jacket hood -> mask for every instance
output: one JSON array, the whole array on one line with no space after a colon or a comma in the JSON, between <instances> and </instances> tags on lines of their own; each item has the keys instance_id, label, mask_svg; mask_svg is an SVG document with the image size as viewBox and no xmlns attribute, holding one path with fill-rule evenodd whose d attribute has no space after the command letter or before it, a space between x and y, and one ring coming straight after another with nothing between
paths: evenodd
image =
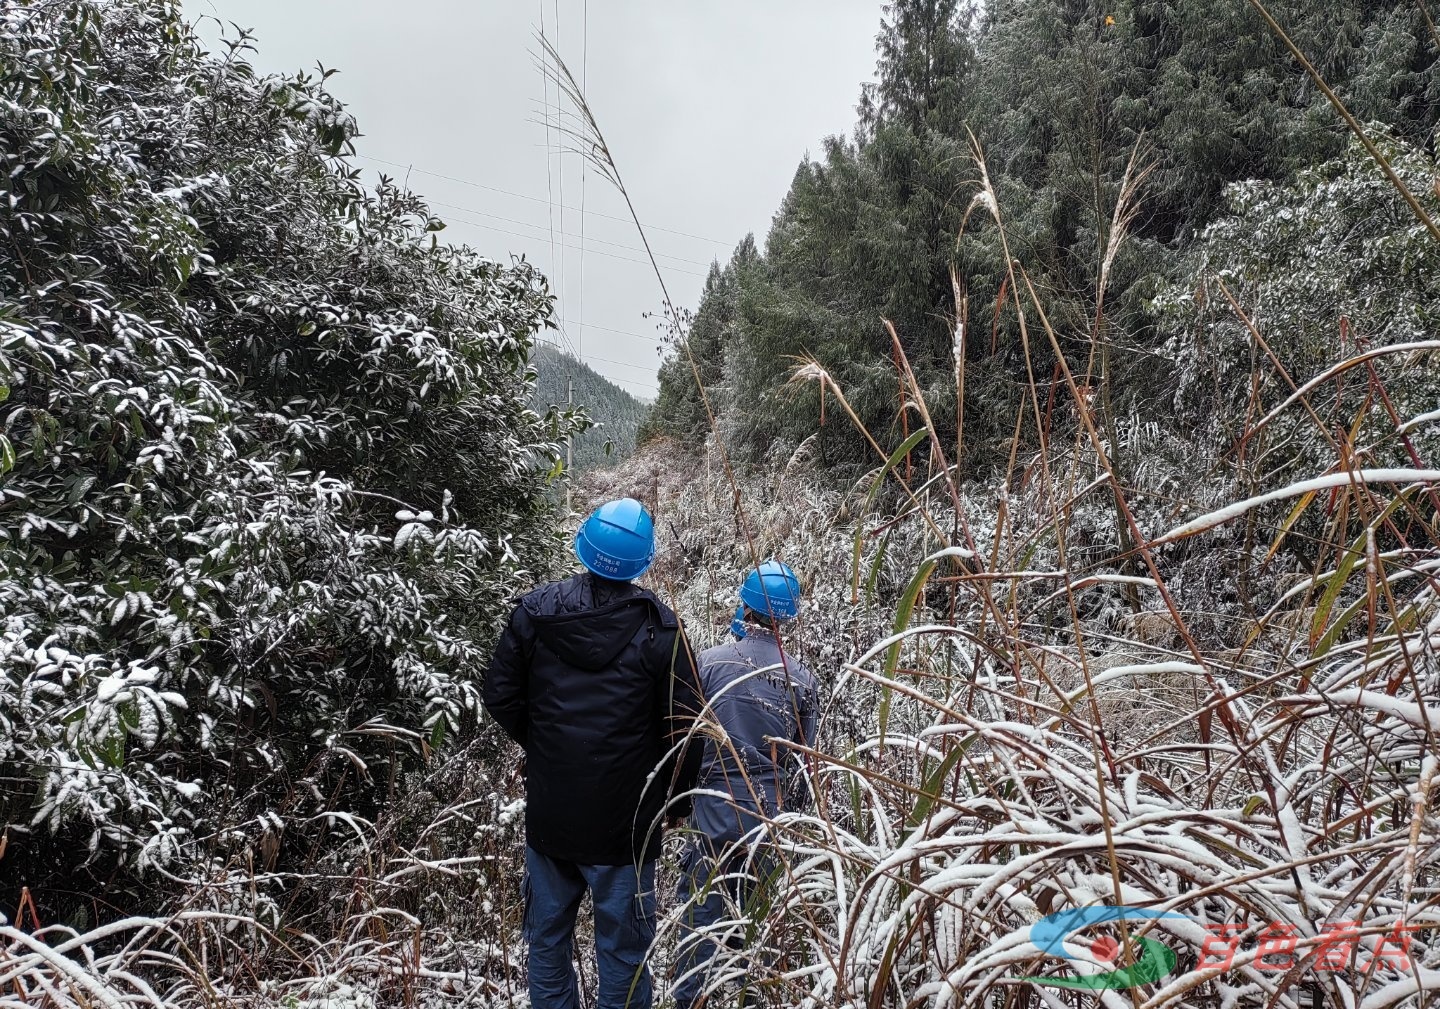
<instances>
[{"instance_id":1,"label":"jacket hood","mask_svg":"<svg viewBox=\"0 0 1440 1009\"><path fill-rule=\"evenodd\" d=\"M543 587L521 600L537 628L539 641L562 661L578 669L597 670L609 665L647 624L655 631L662 627L675 627L675 618L657 603L649 592L628 583L609 582L583 574Z\"/></svg>"}]
</instances>

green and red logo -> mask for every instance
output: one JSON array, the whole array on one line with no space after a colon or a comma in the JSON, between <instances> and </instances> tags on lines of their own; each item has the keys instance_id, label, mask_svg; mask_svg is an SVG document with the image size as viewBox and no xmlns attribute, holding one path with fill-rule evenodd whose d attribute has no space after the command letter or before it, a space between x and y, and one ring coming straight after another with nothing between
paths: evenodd
<instances>
[{"instance_id":1,"label":"green and red logo","mask_svg":"<svg viewBox=\"0 0 1440 1009\"><path fill-rule=\"evenodd\" d=\"M1125 967L1095 974L1064 978L1029 976L1019 979L1045 985L1085 990L1126 989L1159 981L1174 971L1177 963L1177 953L1160 942L1145 936L1130 936L1130 944L1136 955L1134 961ZM1103 923L1145 919L1174 918L1185 919L1189 916L1174 912L1120 905L1099 905L1051 913L1031 927L1031 942L1043 953L1073 960L1081 958L1065 948L1066 939L1077 931ZM1110 936L1102 936L1092 941L1087 948L1092 958L1101 963L1113 963L1121 953L1122 945Z\"/></svg>"},{"instance_id":2,"label":"green and red logo","mask_svg":"<svg viewBox=\"0 0 1440 1009\"><path fill-rule=\"evenodd\" d=\"M1203 940L1195 970L1231 970L1243 939L1248 935L1254 940L1253 954L1246 958L1249 968L1267 973L1285 972L1306 965L1319 973L1352 969L1368 972L1381 968L1403 972L1411 970L1410 933L1421 928L1399 919L1370 932L1375 938L1373 950L1360 947L1361 932L1358 921L1331 922L1319 927L1316 936L1304 940L1297 925L1276 921L1262 927L1234 922L1200 924L1210 935ZM1077 931L1112 922L1190 917L1181 913L1121 905L1099 905L1051 913L1031 926L1030 941L1041 953L1066 959L1104 965L1116 962L1122 951L1122 943L1107 934L1087 941L1070 939ZM1126 967L1069 977L1027 976L1016 979L1048 986L1088 990L1127 989L1158 982L1176 971L1178 955L1163 943L1143 935L1130 935L1128 944L1134 960Z\"/></svg>"}]
</instances>

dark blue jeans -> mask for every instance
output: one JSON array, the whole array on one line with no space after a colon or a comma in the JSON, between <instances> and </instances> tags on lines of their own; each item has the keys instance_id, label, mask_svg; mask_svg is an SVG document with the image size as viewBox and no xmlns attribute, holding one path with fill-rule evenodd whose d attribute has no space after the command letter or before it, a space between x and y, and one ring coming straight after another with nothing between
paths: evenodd
<instances>
[{"instance_id":1,"label":"dark blue jeans","mask_svg":"<svg viewBox=\"0 0 1440 1009\"><path fill-rule=\"evenodd\" d=\"M712 845L703 840L692 845L685 854L676 895L684 910L680 952L673 968L673 976L677 979L673 992L677 1009L690 1009L696 1002L706 981L709 966L720 951L719 945L702 931L738 909L743 911L755 892L756 881L750 873L766 871L765 861L747 866L743 852L733 854L727 859L717 859ZM731 950L742 950L745 941L738 936L730 936L726 942ZM745 1000L747 1004L754 1004L756 993L747 990Z\"/></svg>"},{"instance_id":2,"label":"dark blue jeans","mask_svg":"<svg viewBox=\"0 0 1440 1009\"><path fill-rule=\"evenodd\" d=\"M652 991L646 957L656 930L655 862L649 862L640 867L584 865L550 858L526 846L524 936L529 945L528 960L529 991L532 1009L580 1009L578 986L572 961L573 935L578 909L587 887L592 895L599 985L596 1009L651 1009Z\"/></svg>"}]
</instances>

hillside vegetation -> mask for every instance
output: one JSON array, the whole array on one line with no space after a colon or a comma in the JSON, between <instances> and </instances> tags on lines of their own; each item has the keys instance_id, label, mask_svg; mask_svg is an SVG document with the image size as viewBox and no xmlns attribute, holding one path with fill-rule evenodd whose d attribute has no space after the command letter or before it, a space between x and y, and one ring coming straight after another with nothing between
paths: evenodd
<instances>
[{"instance_id":1,"label":"hillside vegetation","mask_svg":"<svg viewBox=\"0 0 1440 1009\"><path fill-rule=\"evenodd\" d=\"M677 607L698 647L724 640L743 571L776 555L800 572L805 597L790 642L819 676L825 701L817 748L792 754L816 801L781 813L741 865L766 879L712 929L725 942L706 1005L787 1009L1430 1009L1440 977L1440 380L1436 34L1426 3L1276 1L1269 8L1313 62L1313 77L1248 1L893 0L878 35L879 79L861 94L855 131L803 162L763 244L747 238L711 275L637 435L640 446L611 466L586 447L575 508L628 493L654 510L660 550L645 582ZM357 128L320 79L257 76L242 39L209 55L168 1L39 0L0 12L0 739L0 1009L463 1009L524 1006L523 760L475 703L490 640L513 596L570 565L553 481L583 412L559 409L569 362L536 343L552 311L544 278L441 243L442 222L388 181L368 191L346 160ZM659 937L651 956L663 1008L683 930L673 893L684 830L666 838ZM1048 916L1094 905L1138 905L1169 917L1079 930L1060 948L1040 940ZM575 397L625 453L636 403L579 369ZM1119 989L1075 990L1143 952L1159 967ZM1320 81L1357 117L1349 129Z\"/></svg>"},{"instance_id":2,"label":"hillside vegetation","mask_svg":"<svg viewBox=\"0 0 1440 1009\"><path fill-rule=\"evenodd\" d=\"M1306 336L1323 331L1332 362L1340 358L1339 319L1350 317L1352 334L1377 342L1400 338L1404 329L1346 285L1358 273L1388 303L1433 304L1433 281L1377 260L1382 234L1404 242L1414 218L1352 150L1353 139L1322 91L1247 0L987 0L898 0L889 4L877 41L877 81L863 90L852 135L830 138L799 166L762 247L748 239L711 272L687 344L661 371L661 387L647 433L695 443L707 434L689 359L708 388L725 443L739 461L780 462L814 432L820 457L857 475L870 450L849 424L826 423L817 391L786 386L798 358L814 358L843 389L866 427L898 442L909 427L894 351L881 320L893 323L936 423L967 473L1003 469L1016 416L1033 383L1045 397L1056 379L1056 349L1019 324L1034 285L1056 331L1058 350L1079 361L1098 387L1106 428L1155 424L1187 442L1211 423L1202 410L1173 408L1185 391L1175 359L1191 329L1166 310L1176 297L1214 275L1264 260L1277 276L1302 264L1326 289ZM1427 193L1440 102L1439 43L1424 2L1281 2L1270 9L1353 113L1412 168L1411 187ZM1303 213L1311 234L1366 248L1358 264L1334 254L1318 264L1285 216ZM995 227L981 193L977 148L1005 230ZM1346 203L1352 197L1401 209L1371 220ZM1290 190L1316 169L1334 179L1322 193L1315 178ZM1023 428L1025 448L1039 447L1036 427ZM1434 255L1416 235L1409 256ZM1289 363L1288 332L1273 344ZM1264 192L1265 206L1240 199ZM1345 237L1352 220L1366 232ZM1314 362L1314 346L1294 354Z\"/></svg>"},{"instance_id":3,"label":"hillside vegetation","mask_svg":"<svg viewBox=\"0 0 1440 1009\"><path fill-rule=\"evenodd\" d=\"M548 344L536 344L532 352L532 365L538 374L530 402L537 412L543 413L553 406L564 408L567 403L567 390L574 409L583 410L592 425L574 436L572 444L572 465L576 474L595 467L616 464L634 452L637 430L648 409L647 405L573 356Z\"/></svg>"}]
</instances>

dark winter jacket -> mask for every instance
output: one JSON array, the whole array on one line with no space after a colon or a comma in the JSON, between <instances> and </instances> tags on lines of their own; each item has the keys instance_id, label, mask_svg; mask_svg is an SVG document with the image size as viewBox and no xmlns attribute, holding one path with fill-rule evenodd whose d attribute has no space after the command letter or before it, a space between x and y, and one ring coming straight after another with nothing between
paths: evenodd
<instances>
[{"instance_id":1,"label":"dark winter jacket","mask_svg":"<svg viewBox=\"0 0 1440 1009\"><path fill-rule=\"evenodd\" d=\"M684 739L701 707L695 662L676 615L647 590L584 573L534 590L519 601L497 646L484 684L483 703L497 723L525 750L527 844L547 856L583 864L621 865L658 858L663 814L688 814L688 798L666 805L668 799L694 788L702 750L699 743L666 755Z\"/></svg>"},{"instance_id":2,"label":"dark winter jacket","mask_svg":"<svg viewBox=\"0 0 1440 1009\"><path fill-rule=\"evenodd\" d=\"M789 803L809 799L803 788L787 789L787 769L796 767L797 753L772 739L815 746L819 704L816 680L811 672L793 656L783 651L771 632L750 625L746 638L706 650L699 656L703 693L728 738L723 742L707 741L691 824L717 847L744 837L763 821L754 814L770 818Z\"/></svg>"}]
</instances>

